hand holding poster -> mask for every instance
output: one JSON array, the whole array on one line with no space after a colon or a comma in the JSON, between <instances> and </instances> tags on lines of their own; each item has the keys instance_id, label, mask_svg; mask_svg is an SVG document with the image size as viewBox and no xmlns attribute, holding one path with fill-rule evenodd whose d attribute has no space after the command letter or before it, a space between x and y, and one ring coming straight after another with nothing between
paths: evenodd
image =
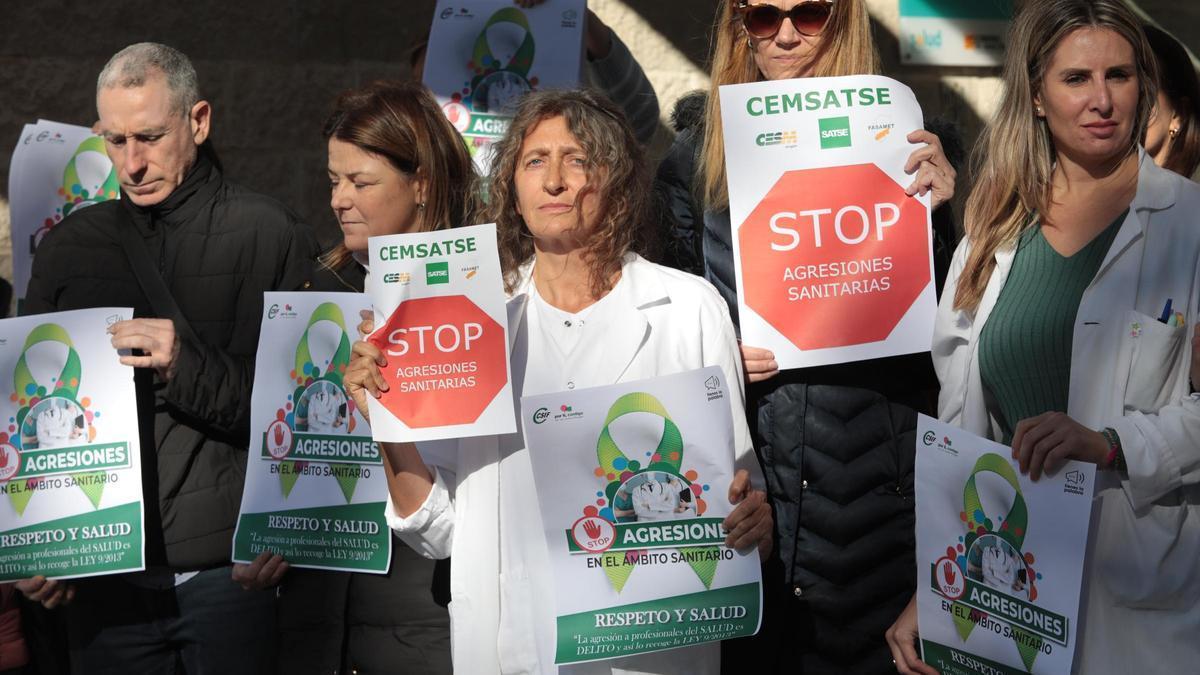
<instances>
[{"instance_id":1,"label":"hand holding poster","mask_svg":"<svg viewBox=\"0 0 1200 675\"><path fill-rule=\"evenodd\" d=\"M1095 465L1071 461L1054 475L1043 475L1036 483L1018 473L1011 449L926 417L920 417L916 458L917 548L917 608L924 661L946 675L991 672L1000 674L1041 673L1070 673L1078 637L1080 596L1092 506Z\"/></svg>"},{"instance_id":2,"label":"hand holding poster","mask_svg":"<svg viewBox=\"0 0 1200 675\"><path fill-rule=\"evenodd\" d=\"M369 238L370 273L367 290L374 305L375 332L367 339L384 352L388 365L381 370L389 389L378 399L368 399L374 439L381 441L412 441L511 433L516 430L509 372L507 320L494 223L440 231Z\"/></svg>"},{"instance_id":3,"label":"hand holding poster","mask_svg":"<svg viewBox=\"0 0 1200 675\"><path fill-rule=\"evenodd\" d=\"M37 246L44 235L71 212L97 202L119 198L120 190L116 174L106 152L103 140L84 127L40 120L35 124L26 124L11 158L9 186L13 257L13 280L15 297L22 299L25 295Z\"/></svg>"},{"instance_id":4,"label":"hand holding poster","mask_svg":"<svg viewBox=\"0 0 1200 675\"><path fill-rule=\"evenodd\" d=\"M720 90L741 331L745 344L772 350L782 370L926 351L930 348L936 303L932 269L932 238L928 196L908 197L904 189L914 179L903 171L907 160L916 147L905 140L909 132L923 128L921 111L910 89L893 80L876 76L809 78L724 86Z\"/></svg>"},{"instance_id":5,"label":"hand holding poster","mask_svg":"<svg viewBox=\"0 0 1200 675\"><path fill-rule=\"evenodd\" d=\"M251 435L243 500L234 539L233 561L250 562L265 549L281 555L293 566L350 571L384 573L390 563L392 537L383 517L387 491L382 456L361 411L346 394L342 379L351 357L351 346L361 310L369 309L369 298L358 293L266 293L252 396Z\"/></svg>"},{"instance_id":6,"label":"hand holding poster","mask_svg":"<svg viewBox=\"0 0 1200 675\"><path fill-rule=\"evenodd\" d=\"M620 657L751 635L758 631L761 604L760 567L756 549L744 554L725 547L722 520L733 510L725 495L733 476L734 438L727 383L720 367L710 368L643 381L522 398L522 416L554 577L557 605L556 663L564 664Z\"/></svg>"},{"instance_id":7,"label":"hand holding poster","mask_svg":"<svg viewBox=\"0 0 1200 675\"><path fill-rule=\"evenodd\" d=\"M49 577L81 577L143 569L143 518L139 438L132 367L122 366L107 333L108 325L131 317L132 309L100 308L1 320L0 325L0 373L9 395L1 397L5 430L0 433L0 582L42 575Z\"/></svg>"},{"instance_id":8,"label":"hand holding poster","mask_svg":"<svg viewBox=\"0 0 1200 675\"><path fill-rule=\"evenodd\" d=\"M533 7L523 8L508 0L438 0L426 54L423 81L434 94L449 120L464 137L481 173L486 174L489 165L488 146L504 135L516 106L523 94L544 87L574 88L579 84L583 49L583 27L586 11L586 0L550 0Z\"/></svg>"}]
</instances>

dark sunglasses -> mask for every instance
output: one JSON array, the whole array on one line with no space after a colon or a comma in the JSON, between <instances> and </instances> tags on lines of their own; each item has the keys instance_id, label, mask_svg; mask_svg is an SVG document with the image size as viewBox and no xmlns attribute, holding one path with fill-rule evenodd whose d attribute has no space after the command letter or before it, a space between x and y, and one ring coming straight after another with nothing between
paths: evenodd
<instances>
[{"instance_id":1,"label":"dark sunglasses","mask_svg":"<svg viewBox=\"0 0 1200 675\"><path fill-rule=\"evenodd\" d=\"M806 36L820 35L830 16L833 3L825 0L812 0L798 4L786 11L772 5L764 4L749 5L742 0L735 9L741 14L744 27L750 36L757 39L769 39L777 34L785 17L790 19L796 30Z\"/></svg>"}]
</instances>

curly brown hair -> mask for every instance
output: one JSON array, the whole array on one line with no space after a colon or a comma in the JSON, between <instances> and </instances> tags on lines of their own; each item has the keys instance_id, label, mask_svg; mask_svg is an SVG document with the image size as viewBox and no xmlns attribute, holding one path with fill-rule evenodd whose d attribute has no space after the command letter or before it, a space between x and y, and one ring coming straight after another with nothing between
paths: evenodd
<instances>
[{"instance_id":1,"label":"curly brown hair","mask_svg":"<svg viewBox=\"0 0 1200 675\"><path fill-rule=\"evenodd\" d=\"M653 229L650 223L652 188L645 154L621 110L602 94L589 90L548 90L528 94L521 102L505 136L494 145L489 197L484 219L496 222L501 266L507 292L513 292L519 280L519 268L534 255L534 240L519 212L515 177L525 137L543 120L561 117L587 157L587 183L576 198L577 206L584 195L595 192L599 195L597 222L587 235L585 259L589 265L591 292L598 298L610 290L626 251L649 255L653 240Z\"/></svg>"}]
</instances>

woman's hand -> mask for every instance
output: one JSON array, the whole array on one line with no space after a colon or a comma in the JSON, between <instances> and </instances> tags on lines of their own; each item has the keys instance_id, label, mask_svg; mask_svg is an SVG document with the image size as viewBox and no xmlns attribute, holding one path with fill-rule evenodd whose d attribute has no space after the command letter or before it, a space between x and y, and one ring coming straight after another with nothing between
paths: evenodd
<instances>
[{"instance_id":1,"label":"woman's hand","mask_svg":"<svg viewBox=\"0 0 1200 675\"><path fill-rule=\"evenodd\" d=\"M263 551L250 564L234 563L231 576L233 581L241 585L245 591L258 591L274 587L279 583L284 575L291 567L281 555L273 554L269 551Z\"/></svg>"},{"instance_id":2,"label":"woman's hand","mask_svg":"<svg viewBox=\"0 0 1200 675\"><path fill-rule=\"evenodd\" d=\"M28 579L18 580L14 586L30 601L41 603L46 609L52 609L60 605L65 605L71 602L75 594L75 585L68 582L56 579L48 579L44 576L38 575Z\"/></svg>"},{"instance_id":3,"label":"woman's hand","mask_svg":"<svg viewBox=\"0 0 1200 675\"><path fill-rule=\"evenodd\" d=\"M743 345L739 343L743 360L743 365L745 377L748 383L756 383L778 375L779 369L773 353L765 349Z\"/></svg>"},{"instance_id":4,"label":"woman's hand","mask_svg":"<svg viewBox=\"0 0 1200 675\"><path fill-rule=\"evenodd\" d=\"M372 343L357 340L352 347L353 355L342 381L347 393L353 400L358 409L369 422L368 394L378 399L383 391L387 391L388 387L380 369L388 364L382 351Z\"/></svg>"},{"instance_id":5,"label":"woman's hand","mask_svg":"<svg viewBox=\"0 0 1200 675\"><path fill-rule=\"evenodd\" d=\"M729 502L737 506L723 522L723 526L727 533L724 545L739 551L744 551L752 547L757 547L761 561L768 558L772 549L773 519L765 491L751 488L748 470L742 469L736 472L729 489Z\"/></svg>"},{"instance_id":6,"label":"woman's hand","mask_svg":"<svg viewBox=\"0 0 1200 675\"><path fill-rule=\"evenodd\" d=\"M897 671L905 675L938 675L938 671L922 662L917 654L916 645L919 638L916 600L915 595L893 624L885 633L885 637L892 654Z\"/></svg>"},{"instance_id":7,"label":"woman's hand","mask_svg":"<svg viewBox=\"0 0 1200 675\"><path fill-rule=\"evenodd\" d=\"M925 143L926 145L914 151L907 160L904 171L908 174L916 173L915 181L905 190L909 196L931 194L931 206L934 210L954 196L956 172L946 156L940 140L937 135L925 130L915 130L906 137L909 143Z\"/></svg>"},{"instance_id":8,"label":"woman's hand","mask_svg":"<svg viewBox=\"0 0 1200 675\"><path fill-rule=\"evenodd\" d=\"M1109 443L1101 433L1085 427L1061 412L1050 412L1022 420L1017 424L1012 442L1012 457L1019 460L1020 472L1029 474L1032 481L1038 480L1043 473L1054 473L1069 460L1073 459L1103 465L1110 450Z\"/></svg>"}]
</instances>

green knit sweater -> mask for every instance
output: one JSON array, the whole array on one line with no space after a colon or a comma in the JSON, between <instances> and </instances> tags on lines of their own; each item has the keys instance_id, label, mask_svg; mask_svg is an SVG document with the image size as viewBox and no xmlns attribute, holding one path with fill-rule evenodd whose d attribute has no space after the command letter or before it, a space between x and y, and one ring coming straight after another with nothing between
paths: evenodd
<instances>
[{"instance_id":1,"label":"green knit sweater","mask_svg":"<svg viewBox=\"0 0 1200 675\"><path fill-rule=\"evenodd\" d=\"M1018 421L1047 412L1067 410L1074 325L1082 295L1097 273L1125 216L1126 211L1084 247L1072 256L1064 257L1052 248L1036 223L1021 235L1009 276L980 335L979 364L982 381L1002 430L1004 443L1009 445Z\"/></svg>"}]
</instances>

